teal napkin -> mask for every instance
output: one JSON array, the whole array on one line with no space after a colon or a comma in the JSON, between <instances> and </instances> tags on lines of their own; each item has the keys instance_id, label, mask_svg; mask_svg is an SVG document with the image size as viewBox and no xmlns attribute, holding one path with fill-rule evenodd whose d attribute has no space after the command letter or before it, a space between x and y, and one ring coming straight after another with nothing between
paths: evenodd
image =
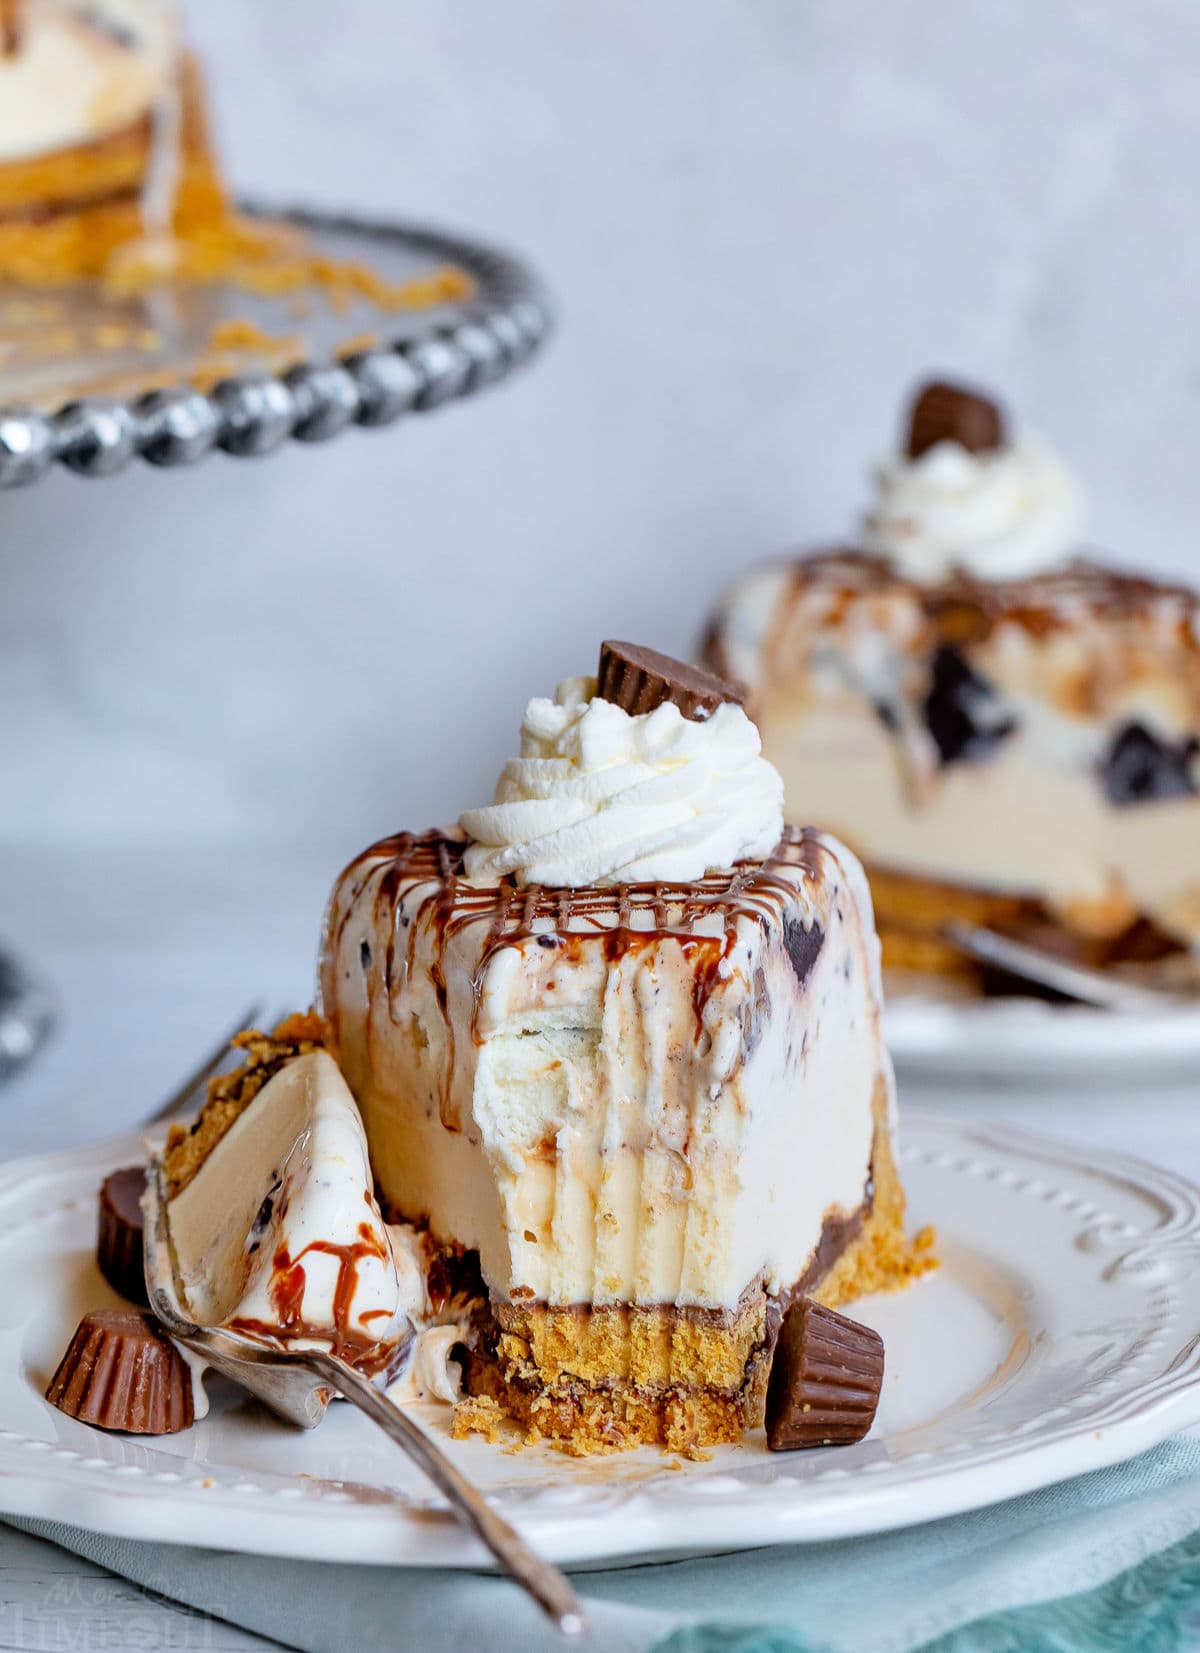
<instances>
[{"instance_id":1,"label":"teal napkin","mask_svg":"<svg viewBox=\"0 0 1200 1653\"><path fill-rule=\"evenodd\" d=\"M1141 1653L1161 1653L1200 1641L1200 1442L1182 1436L1132 1461L973 1513L875 1537L577 1573L574 1579L593 1619L589 1653L903 1653L922 1647L941 1653L1137 1646ZM12 1518L10 1524L52 1541L148 1589L309 1653L358 1653L363 1648L494 1653L561 1653L563 1644L514 1586L495 1576L288 1561L114 1539L55 1523Z\"/></svg>"}]
</instances>

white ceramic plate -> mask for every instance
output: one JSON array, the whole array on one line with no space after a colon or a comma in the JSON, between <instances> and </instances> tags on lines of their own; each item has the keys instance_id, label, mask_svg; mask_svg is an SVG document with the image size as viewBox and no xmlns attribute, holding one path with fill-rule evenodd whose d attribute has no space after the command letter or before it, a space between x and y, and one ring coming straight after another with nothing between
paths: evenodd
<instances>
[{"instance_id":1,"label":"white ceramic plate","mask_svg":"<svg viewBox=\"0 0 1200 1653\"><path fill-rule=\"evenodd\" d=\"M902 1162L914 1221L937 1223L944 1267L904 1293L865 1301L855 1312L882 1331L888 1377L873 1434L856 1447L772 1456L758 1435L694 1464L650 1451L579 1461L538 1448L512 1454L478 1440L450 1446L465 1468L550 1556L573 1563L824 1539L898 1527L979 1506L1135 1454L1200 1417L1200 1192L1166 1171L1114 1156L1078 1154L1030 1134L968 1127L937 1113L908 1113ZM42 1390L82 1310L112 1301L92 1262L96 1188L104 1172L134 1157L135 1143L125 1141L0 1167L0 1507L9 1512L60 1519L110 1534L326 1560L461 1567L483 1560L399 1452L350 1409L336 1406L314 1433L295 1432L223 1388L209 1417L186 1433L149 1442L104 1434L65 1417L42 1400ZM445 1434L448 1409L432 1406L421 1413L429 1428Z\"/></svg>"},{"instance_id":2,"label":"white ceramic plate","mask_svg":"<svg viewBox=\"0 0 1200 1653\"><path fill-rule=\"evenodd\" d=\"M1111 1012L1084 1006L1056 1004L1029 998L939 999L931 995L891 992L885 1009L885 1036L899 1074L922 1079L1091 1084L1095 1082L1165 1081L1200 1077L1200 1008L1144 1014Z\"/></svg>"}]
</instances>

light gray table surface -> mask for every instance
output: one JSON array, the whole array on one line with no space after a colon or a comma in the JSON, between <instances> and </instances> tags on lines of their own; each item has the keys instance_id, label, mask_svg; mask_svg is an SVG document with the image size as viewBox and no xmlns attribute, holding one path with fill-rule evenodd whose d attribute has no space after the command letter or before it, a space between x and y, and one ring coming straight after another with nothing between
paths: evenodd
<instances>
[{"instance_id":1,"label":"light gray table surface","mask_svg":"<svg viewBox=\"0 0 1200 1653\"><path fill-rule=\"evenodd\" d=\"M179 1079L223 1025L257 994L281 1005L303 1005L311 997L317 932L325 895L339 864L338 854L286 848L124 849L94 845L84 851L7 850L0 858L0 938L17 947L51 984L61 1011L55 1038L29 1070L0 1091L0 1157L45 1150L115 1133L136 1124ZM39 1542L0 1527L0 1652L68 1648L206 1648L218 1653L269 1645L259 1639L148 1599L128 1584ZM900 1086L903 1099L941 1105L1158 1160L1200 1181L1200 1074L1193 1085L1089 1086L1075 1091L995 1090Z\"/></svg>"}]
</instances>

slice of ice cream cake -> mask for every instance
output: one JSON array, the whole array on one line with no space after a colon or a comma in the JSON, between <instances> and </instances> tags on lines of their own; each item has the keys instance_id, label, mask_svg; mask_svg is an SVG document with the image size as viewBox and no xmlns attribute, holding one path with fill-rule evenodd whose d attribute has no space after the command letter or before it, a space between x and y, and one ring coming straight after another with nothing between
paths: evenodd
<instances>
[{"instance_id":1,"label":"slice of ice cream cake","mask_svg":"<svg viewBox=\"0 0 1200 1653\"><path fill-rule=\"evenodd\" d=\"M761 1418L768 1359L786 1305L804 1293L830 1306L905 1279L921 1262L906 1241L892 1142L893 1078L880 1035L879 952L866 885L854 857L828 837L783 826L780 778L760 755L757 732L721 682L627 645L606 645L599 680L576 679L526 709L521 757L505 767L493 806L467 813L459 830L392 837L369 850L343 873L332 896L321 976L322 1004L337 1057L362 1112L381 1201L391 1217L424 1224L450 1257L476 1252L490 1299L491 1331L471 1357L467 1387L482 1400L468 1426L494 1405L575 1452L655 1441L684 1452L734 1438Z\"/></svg>"}]
</instances>

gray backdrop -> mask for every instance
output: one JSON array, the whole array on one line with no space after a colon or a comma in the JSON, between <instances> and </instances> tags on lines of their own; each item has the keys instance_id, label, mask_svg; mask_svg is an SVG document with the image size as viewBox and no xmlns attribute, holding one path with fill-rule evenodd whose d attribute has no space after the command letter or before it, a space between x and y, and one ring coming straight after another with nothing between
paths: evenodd
<instances>
[{"instance_id":1,"label":"gray backdrop","mask_svg":"<svg viewBox=\"0 0 1200 1653\"><path fill-rule=\"evenodd\" d=\"M243 189L438 220L512 243L536 261L563 302L560 336L532 373L474 406L254 465L215 458L191 474L134 472L105 485L63 477L0 501L0 831L9 838L271 836L349 851L375 831L447 817L488 795L527 696L590 664L605 631L687 649L715 590L754 557L847 530L863 502L869 462L892 442L901 398L913 376L934 365L991 379L1076 462L1090 490L1092 537L1125 559L1200 575L1194 528L1200 417L1200 232L1198 214L1200 10L1188 0L902 0L453 0L407 5L365 0L191 0L191 27L207 60L228 169Z\"/></svg>"}]
</instances>

